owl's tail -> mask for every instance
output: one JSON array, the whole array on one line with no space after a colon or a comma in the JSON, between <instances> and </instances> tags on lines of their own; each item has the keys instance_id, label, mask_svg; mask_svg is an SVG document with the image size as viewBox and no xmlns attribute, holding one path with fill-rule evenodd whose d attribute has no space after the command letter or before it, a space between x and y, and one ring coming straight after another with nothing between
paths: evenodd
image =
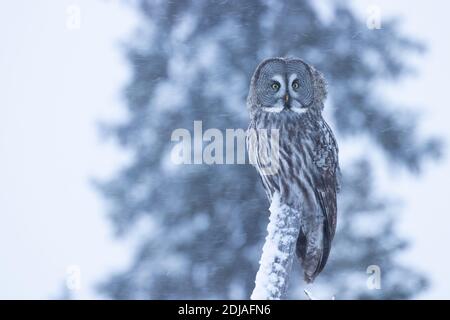
<instances>
[{"instance_id":1,"label":"owl's tail","mask_svg":"<svg viewBox=\"0 0 450 320\"><path fill-rule=\"evenodd\" d=\"M304 272L304 278L305 282L310 283L318 276L325 266L330 252L331 242L331 237L328 229L328 225L325 220L322 226L323 230L316 230L316 232L310 232L309 236L301 227L296 246L296 253Z\"/></svg>"}]
</instances>

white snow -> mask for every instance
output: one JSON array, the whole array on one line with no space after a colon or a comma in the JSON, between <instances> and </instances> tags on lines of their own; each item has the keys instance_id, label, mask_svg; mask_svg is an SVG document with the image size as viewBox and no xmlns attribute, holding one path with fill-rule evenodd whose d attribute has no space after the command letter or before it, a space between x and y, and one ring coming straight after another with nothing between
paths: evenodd
<instances>
[{"instance_id":1,"label":"white snow","mask_svg":"<svg viewBox=\"0 0 450 320\"><path fill-rule=\"evenodd\" d=\"M286 293L288 276L292 265L293 258L295 254L295 248L300 226L300 212L280 203L280 195L275 193L269 210L271 212L267 229L268 233L266 237L262 255L260 261L260 267L256 277L254 290L251 296L251 300L264 300L281 299Z\"/></svg>"}]
</instances>

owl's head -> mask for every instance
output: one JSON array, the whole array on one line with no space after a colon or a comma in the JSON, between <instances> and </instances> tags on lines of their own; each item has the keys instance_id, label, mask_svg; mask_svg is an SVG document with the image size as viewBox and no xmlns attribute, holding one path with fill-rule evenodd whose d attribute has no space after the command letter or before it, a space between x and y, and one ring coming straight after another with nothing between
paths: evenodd
<instances>
[{"instance_id":1,"label":"owl's head","mask_svg":"<svg viewBox=\"0 0 450 320\"><path fill-rule=\"evenodd\" d=\"M327 94L326 83L322 74L300 59L294 58L269 58L260 63L253 75L251 82L247 103L251 116L259 111L275 113L290 112L301 114L308 112L321 113L323 107L323 103Z\"/></svg>"}]
</instances>

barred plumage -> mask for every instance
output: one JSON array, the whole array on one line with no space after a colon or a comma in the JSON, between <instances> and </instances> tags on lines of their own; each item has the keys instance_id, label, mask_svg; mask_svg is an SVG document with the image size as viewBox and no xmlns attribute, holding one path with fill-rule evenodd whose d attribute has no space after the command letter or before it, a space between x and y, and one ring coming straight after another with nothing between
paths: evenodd
<instances>
[{"instance_id":1,"label":"barred plumage","mask_svg":"<svg viewBox=\"0 0 450 320\"><path fill-rule=\"evenodd\" d=\"M299 59L271 58L261 63L256 70L252 79L247 104L251 119L247 143L250 155L254 156L254 164L260 174L264 188L270 202L275 191L279 193L283 204L301 212L301 227L296 251L304 271L304 279L310 283L323 269L327 261L336 227L336 216L337 212L336 195L338 188L338 148L333 133L321 115L326 94L325 81L319 72ZM277 170L268 172L263 155L274 148L279 154L271 159L279 162L273 165ZM276 141L269 138L276 133L280 141L275 145Z\"/></svg>"}]
</instances>

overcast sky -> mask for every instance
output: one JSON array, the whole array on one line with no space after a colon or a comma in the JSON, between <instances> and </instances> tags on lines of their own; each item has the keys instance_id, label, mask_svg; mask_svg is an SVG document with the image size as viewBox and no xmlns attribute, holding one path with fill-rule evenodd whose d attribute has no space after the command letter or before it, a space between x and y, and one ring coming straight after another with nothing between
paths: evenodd
<instances>
[{"instance_id":1,"label":"overcast sky","mask_svg":"<svg viewBox=\"0 0 450 320\"><path fill-rule=\"evenodd\" d=\"M32 1L18 0L0 2L0 149L0 298L53 298L58 296L64 286L67 267L80 266L82 285L75 298L99 298L93 286L107 274L126 265L130 258L130 242L115 241L102 200L89 183L90 178L107 176L126 158L120 150L99 140L96 125L98 120L117 119L121 114L120 90L128 78L128 67L119 49L119 41L125 39L136 24L137 17L128 8L113 1L75 0L71 1L51 0ZM447 183L450 179L450 162L444 158L440 163L427 164L425 174L416 180L404 173L393 173L388 170L379 170L383 176L378 186L383 191L401 196L404 206L399 215L399 232L411 240L411 246L401 260L424 273L432 280L432 288L417 297L422 298L450 298L450 260L447 246L450 242L450 221ZM430 48L426 55L415 60L419 76L410 78L387 92L395 101L410 104L423 115L421 133L441 135L450 141L449 111L446 94L450 78L450 42L444 31L449 29L448 13L450 4L445 0L421 2L383 0L379 1L356 1L355 6L363 16L369 5L377 4L383 17L397 15L402 16L402 29L409 34L423 40ZM67 27L68 9L74 3L81 11L80 29L72 29Z\"/></svg>"}]
</instances>

